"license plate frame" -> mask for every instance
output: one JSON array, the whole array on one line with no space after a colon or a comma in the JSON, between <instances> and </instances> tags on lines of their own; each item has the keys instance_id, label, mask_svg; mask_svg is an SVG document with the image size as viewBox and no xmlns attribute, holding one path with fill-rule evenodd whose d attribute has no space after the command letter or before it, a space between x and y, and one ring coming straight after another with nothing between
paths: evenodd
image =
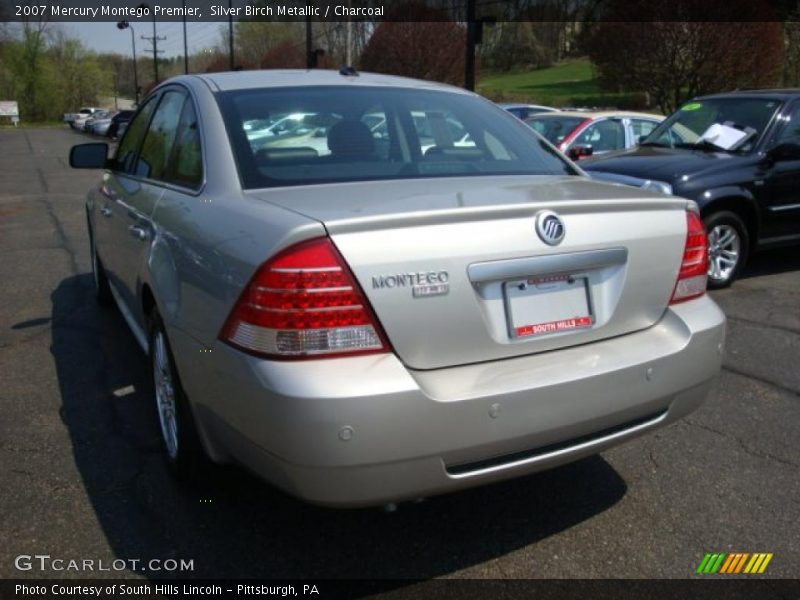
<instances>
[{"instance_id":1,"label":"license plate frame","mask_svg":"<svg viewBox=\"0 0 800 600\"><path fill-rule=\"evenodd\" d=\"M512 340L537 338L560 333L575 332L591 328L595 321L588 277L565 274L522 278L504 282L503 289L508 334Z\"/></svg>"}]
</instances>

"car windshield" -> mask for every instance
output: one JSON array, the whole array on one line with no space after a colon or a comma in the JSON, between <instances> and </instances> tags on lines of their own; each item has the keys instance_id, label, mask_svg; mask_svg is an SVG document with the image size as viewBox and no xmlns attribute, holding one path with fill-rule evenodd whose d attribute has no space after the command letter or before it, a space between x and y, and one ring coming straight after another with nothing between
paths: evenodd
<instances>
[{"instance_id":1,"label":"car windshield","mask_svg":"<svg viewBox=\"0 0 800 600\"><path fill-rule=\"evenodd\" d=\"M581 123L586 119L582 117L566 116L544 116L527 119L525 122L533 129L544 137L553 144L558 145Z\"/></svg>"},{"instance_id":2,"label":"car windshield","mask_svg":"<svg viewBox=\"0 0 800 600\"><path fill-rule=\"evenodd\" d=\"M315 87L239 90L219 93L218 98L245 189L333 182L480 175L578 175L577 171L539 139L488 102L466 94L436 91L374 87L319 86Z\"/></svg>"},{"instance_id":3,"label":"car windshield","mask_svg":"<svg viewBox=\"0 0 800 600\"><path fill-rule=\"evenodd\" d=\"M642 141L641 145L687 148L699 148L748 152L754 148L782 102L773 98L759 98L727 97L695 100L685 104L668 118L647 137Z\"/></svg>"}]
</instances>

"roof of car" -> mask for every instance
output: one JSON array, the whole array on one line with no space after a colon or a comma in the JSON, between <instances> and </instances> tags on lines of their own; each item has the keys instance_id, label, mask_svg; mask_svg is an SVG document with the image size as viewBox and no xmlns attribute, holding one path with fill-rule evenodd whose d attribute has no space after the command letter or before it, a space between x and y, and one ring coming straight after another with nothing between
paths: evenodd
<instances>
[{"instance_id":1,"label":"roof of car","mask_svg":"<svg viewBox=\"0 0 800 600\"><path fill-rule=\"evenodd\" d=\"M215 91L227 91L231 90L282 87L347 85L360 86L379 86L386 87L435 89L452 92L470 94L464 89L436 82L426 81L402 77L371 73L359 72L355 75L343 75L339 71L318 69L308 70L260 70L225 72L191 75L204 81ZM182 76L174 79L179 80L187 76Z\"/></svg>"},{"instance_id":2,"label":"roof of car","mask_svg":"<svg viewBox=\"0 0 800 600\"><path fill-rule=\"evenodd\" d=\"M572 117L586 119L596 119L610 117L626 118L628 117L637 118L635 117L659 120L663 120L665 116L656 114L630 111L557 111L559 112L544 113L531 116L530 119L568 117Z\"/></svg>"},{"instance_id":3,"label":"roof of car","mask_svg":"<svg viewBox=\"0 0 800 600\"><path fill-rule=\"evenodd\" d=\"M704 95L696 98L698 99L722 98L727 97L757 97L770 96L775 98L784 100L786 99L800 96L800 88L779 88L775 89L742 90Z\"/></svg>"},{"instance_id":4,"label":"roof of car","mask_svg":"<svg viewBox=\"0 0 800 600\"><path fill-rule=\"evenodd\" d=\"M505 109L516 108L524 108L543 109L549 111L555 111L559 109L557 109L543 105L530 104L526 103L498 103L498 107L499 106Z\"/></svg>"}]
</instances>

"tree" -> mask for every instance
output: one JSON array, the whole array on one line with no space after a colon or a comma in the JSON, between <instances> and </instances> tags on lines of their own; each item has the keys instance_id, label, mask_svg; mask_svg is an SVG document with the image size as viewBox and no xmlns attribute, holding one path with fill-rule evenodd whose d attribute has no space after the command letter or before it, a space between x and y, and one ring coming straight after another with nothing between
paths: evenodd
<instances>
[{"instance_id":1,"label":"tree","mask_svg":"<svg viewBox=\"0 0 800 600\"><path fill-rule=\"evenodd\" d=\"M100 65L95 53L90 51L78 40L69 38L58 28L50 28L45 36L45 24L41 22L37 24L26 22L16 38L3 42L0 48L3 59L0 63L0 98L18 100L22 119L26 121L59 120L64 112L73 111L84 104L96 104L99 97L113 90L113 70Z\"/></svg>"},{"instance_id":2,"label":"tree","mask_svg":"<svg viewBox=\"0 0 800 600\"><path fill-rule=\"evenodd\" d=\"M480 53L482 64L488 70L504 72L516 69L537 69L550 66L556 57L552 47L542 44L535 32L536 26L542 24L526 21L520 22L501 22L492 27L486 27L484 33L484 42L480 48Z\"/></svg>"},{"instance_id":3,"label":"tree","mask_svg":"<svg viewBox=\"0 0 800 600\"><path fill-rule=\"evenodd\" d=\"M438 14L420 3L410 2L400 6L377 25L361 56L360 67L364 70L444 82L459 85L463 84L465 48L465 30L463 26L453 22L433 22Z\"/></svg>"},{"instance_id":4,"label":"tree","mask_svg":"<svg viewBox=\"0 0 800 600\"><path fill-rule=\"evenodd\" d=\"M260 61L260 67L266 69L275 69L279 68L288 69L304 69L307 65L304 42L291 41L287 40L276 46L264 54Z\"/></svg>"},{"instance_id":5,"label":"tree","mask_svg":"<svg viewBox=\"0 0 800 600\"><path fill-rule=\"evenodd\" d=\"M237 65L242 64L258 65L263 57L279 46L284 46L288 43L302 43L304 33L303 24L295 22L271 22L249 21L239 21L234 24L235 56ZM305 67L305 59L301 66Z\"/></svg>"},{"instance_id":6,"label":"tree","mask_svg":"<svg viewBox=\"0 0 800 600\"><path fill-rule=\"evenodd\" d=\"M642 0L609 0L603 20L593 27L587 43L590 57L597 68L601 84L609 90L646 92L662 111L670 113L686 100L697 95L735 89L773 86L780 80L784 54L783 30L780 23L771 20L762 4L742 0L707 0L703 3L681 0L665 3ZM724 22L703 21L704 16L723 14L723 1L725 9L748 21Z\"/></svg>"}]
</instances>

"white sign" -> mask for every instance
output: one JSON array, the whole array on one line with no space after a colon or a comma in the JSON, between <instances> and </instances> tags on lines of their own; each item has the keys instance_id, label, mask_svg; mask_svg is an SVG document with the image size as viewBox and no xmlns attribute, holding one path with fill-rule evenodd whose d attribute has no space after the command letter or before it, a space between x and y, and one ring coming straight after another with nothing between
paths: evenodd
<instances>
[{"instance_id":1,"label":"white sign","mask_svg":"<svg viewBox=\"0 0 800 600\"><path fill-rule=\"evenodd\" d=\"M727 150L732 148L747 136L747 132L742 131L732 127L722 124L714 123L703 133L698 142L704 140L713 144L722 149Z\"/></svg>"},{"instance_id":2,"label":"white sign","mask_svg":"<svg viewBox=\"0 0 800 600\"><path fill-rule=\"evenodd\" d=\"M19 113L17 101L0 101L0 117L18 117Z\"/></svg>"}]
</instances>

